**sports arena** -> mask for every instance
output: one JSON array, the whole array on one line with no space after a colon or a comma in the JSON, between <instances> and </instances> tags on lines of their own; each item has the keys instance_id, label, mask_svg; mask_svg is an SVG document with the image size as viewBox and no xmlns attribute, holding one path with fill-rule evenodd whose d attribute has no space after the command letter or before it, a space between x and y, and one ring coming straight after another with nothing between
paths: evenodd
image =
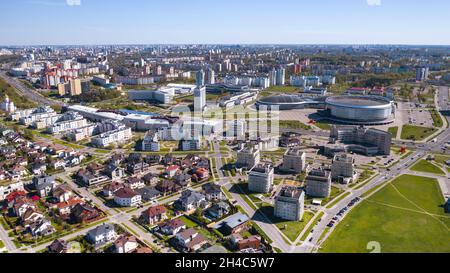
<instances>
[{"instance_id":1,"label":"sports arena","mask_svg":"<svg viewBox=\"0 0 450 273\"><path fill-rule=\"evenodd\" d=\"M392 101L388 98L377 96L332 96L325 100L327 109L331 118L337 121L344 121L348 123L361 124L378 124L389 123L393 121L392 117L395 111L395 108Z\"/></svg>"}]
</instances>

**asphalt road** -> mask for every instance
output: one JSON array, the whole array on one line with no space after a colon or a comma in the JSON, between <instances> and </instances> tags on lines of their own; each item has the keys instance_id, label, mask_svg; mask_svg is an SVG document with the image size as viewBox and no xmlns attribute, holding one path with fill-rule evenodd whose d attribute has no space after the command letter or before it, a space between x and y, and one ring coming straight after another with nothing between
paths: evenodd
<instances>
[{"instance_id":1,"label":"asphalt road","mask_svg":"<svg viewBox=\"0 0 450 273\"><path fill-rule=\"evenodd\" d=\"M63 106L65 104L64 103L57 101L52 100L43 96L39 93L36 91L29 88L17 79L9 76L3 71L0 71L0 78L1 78L16 89L22 96L25 96L33 101L38 103L41 105L59 106Z\"/></svg>"}]
</instances>

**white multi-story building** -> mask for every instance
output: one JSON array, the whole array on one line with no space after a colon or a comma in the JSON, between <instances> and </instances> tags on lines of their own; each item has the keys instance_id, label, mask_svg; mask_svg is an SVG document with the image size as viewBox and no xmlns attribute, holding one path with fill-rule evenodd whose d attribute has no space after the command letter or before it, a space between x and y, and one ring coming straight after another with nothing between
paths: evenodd
<instances>
[{"instance_id":1,"label":"white multi-story building","mask_svg":"<svg viewBox=\"0 0 450 273\"><path fill-rule=\"evenodd\" d=\"M259 164L260 160L260 150L256 148L252 147L246 147L237 153L237 159L236 166L248 169L251 169L258 164Z\"/></svg>"},{"instance_id":2,"label":"white multi-story building","mask_svg":"<svg viewBox=\"0 0 450 273\"><path fill-rule=\"evenodd\" d=\"M353 158L345 153L339 153L341 154L336 154L333 159L331 167L331 175L332 179L336 180L341 183L347 184L353 180L356 174L355 170L354 169L354 158Z\"/></svg>"},{"instance_id":3,"label":"white multi-story building","mask_svg":"<svg viewBox=\"0 0 450 273\"><path fill-rule=\"evenodd\" d=\"M144 138L141 145L141 150L144 151L159 152L160 150L160 144L158 136L158 134L152 131L148 131L144 137Z\"/></svg>"},{"instance_id":4,"label":"white multi-story building","mask_svg":"<svg viewBox=\"0 0 450 273\"><path fill-rule=\"evenodd\" d=\"M124 143L128 141L132 138L132 132L130 128L119 122L114 120L110 120L99 123L94 131L101 132L97 135L91 139L91 143L95 146L100 147L105 147L111 144L120 144Z\"/></svg>"},{"instance_id":5,"label":"white multi-story building","mask_svg":"<svg viewBox=\"0 0 450 273\"><path fill-rule=\"evenodd\" d=\"M303 172L306 168L306 153L301 151L298 149L290 149L284 154L283 158L283 162L281 168L281 170L289 172L299 173Z\"/></svg>"},{"instance_id":6,"label":"white multi-story building","mask_svg":"<svg viewBox=\"0 0 450 273\"><path fill-rule=\"evenodd\" d=\"M42 106L32 110L30 114L26 116L20 117L19 122L23 125L30 125L34 122L39 121L46 118L57 116L57 113L49 106Z\"/></svg>"},{"instance_id":7,"label":"white multi-story building","mask_svg":"<svg viewBox=\"0 0 450 273\"><path fill-rule=\"evenodd\" d=\"M298 221L302 220L304 213L304 202L305 196L304 192L300 189L296 187L289 186L285 186L280 190L279 194L275 197L274 211L274 215L282 219L293 221Z\"/></svg>"},{"instance_id":8,"label":"white multi-story building","mask_svg":"<svg viewBox=\"0 0 450 273\"><path fill-rule=\"evenodd\" d=\"M292 86L302 87L313 86L318 86L322 85L322 83L320 77L316 76L296 76L294 75L290 77L290 82Z\"/></svg>"},{"instance_id":9,"label":"white multi-story building","mask_svg":"<svg viewBox=\"0 0 450 273\"><path fill-rule=\"evenodd\" d=\"M320 169L314 169L309 172L306 178L306 195L313 197L326 198L330 195L331 189L331 173L323 169L319 168Z\"/></svg>"},{"instance_id":10,"label":"white multi-story building","mask_svg":"<svg viewBox=\"0 0 450 273\"><path fill-rule=\"evenodd\" d=\"M155 90L132 90L128 91L128 96L130 100L153 100L159 102L163 104L168 104L172 103L173 98L175 94L175 89L173 88L163 88L165 89Z\"/></svg>"},{"instance_id":11,"label":"white multi-story building","mask_svg":"<svg viewBox=\"0 0 450 273\"><path fill-rule=\"evenodd\" d=\"M201 140L199 139L189 139L187 140L181 140L181 150L186 151L191 151L200 150L201 148Z\"/></svg>"},{"instance_id":12,"label":"white multi-story building","mask_svg":"<svg viewBox=\"0 0 450 273\"><path fill-rule=\"evenodd\" d=\"M276 84L277 86L281 86L285 85L286 69L284 68L278 68L276 71Z\"/></svg>"},{"instance_id":13,"label":"white multi-story building","mask_svg":"<svg viewBox=\"0 0 450 273\"><path fill-rule=\"evenodd\" d=\"M194 112L198 112L202 113L204 110L206 106L206 87L204 86L198 86L194 91Z\"/></svg>"},{"instance_id":14,"label":"white multi-story building","mask_svg":"<svg viewBox=\"0 0 450 273\"><path fill-rule=\"evenodd\" d=\"M202 69L196 73L196 85L199 86L204 86L205 84L205 73L203 69Z\"/></svg>"},{"instance_id":15,"label":"white multi-story building","mask_svg":"<svg viewBox=\"0 0 450 273\"><path fill-rule=\"evenodd\" d=\"M274 169L271 165L267 164L267 165L260 164L255 167L249 172L248 179L248 189L253 192L266 193L270 192L272 189L274 177Z\"/></svg>"},{"instance_id":16,"label":"white multi-story building","mask_svg":"<svg viewBox=\"0 0 450 273\"><path fill-rule=\"evenodd\" d=\"M84 127L88 125L88 123L86 119L78 113L76 112L69 111L60 116L56 122L47 129L48 132L52 134L57 134L66 132L72 130Z\"/></svg>"}]
</instances>

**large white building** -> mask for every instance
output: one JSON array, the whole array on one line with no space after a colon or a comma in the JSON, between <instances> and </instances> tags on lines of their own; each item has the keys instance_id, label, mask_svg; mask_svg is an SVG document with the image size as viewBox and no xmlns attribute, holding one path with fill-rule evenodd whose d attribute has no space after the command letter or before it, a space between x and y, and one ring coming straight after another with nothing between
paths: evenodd
<instances>
[{"instance_id":1,"label":"large white building","mask_svg":"<svg viewBox=\"0 0 450 273\"><path fill-rule=\"evenodd\" d=\"M296 187L289 186L285 186L280 190L279 194L275 197L274 211L274 215L282 219L293 221L298 221L302 220L304 213L304 202L305 196L304 192L300 189Z\"/></svg>"},{"instance_id":2,"label":"large white building","mask_svg":"<svg viewBox=\"0 0 450 273\"><path fill-rule=\"evenodd\" d=\"M197 112L202 113L204 110L206 106L206 87L204 86L198 86L194 91L194 112Z\"/></svg>"},{"instance_id":3,"label":"large white building","mask_svg":"<svg viewBox=\"0 0 450 273\"><path fill-rule=\"evenodd\" d=\"M128 91L128 96L130 100L145 100L149 101L151 100L159 102L163 104L168 104L172 103L173 98L175 94L175 89L173 88L161 88L163 89L155 90L132 90Z\"/></svg>"},{"instance_id":4,"label":"large white building","mask_svg":"<svg viewBox=\"0 0 450 273\"><path fill-rule=\"evenodd\" d=\"M256 148L252 147L246 147L240 151L237 152L237 159L236 166L240 168L252 169L255 166L260 163L260 150Z\"/></svg>"},{"instance_id":5,"label":"large white building","mask_svg":"<svg viewBox=\"0 0 450 273\"><path fill-rule=\"evenodd\" d=\"M99 134L94 136L91 140L92 145L98 147L105 147L111 144L122 144L128 142L132 137L132 132L130 128L123 124L117 121L113 120L107 120L99 123L94 131L98 132Z\"/></svg>"},{"instance_id":6,"label":"large white building","mask_svg":"<svg viewBox=\"0 0 450 273\"><path fill-rule=\"evenodd\" d=\"M160 150L160 144L158 136L158 134L152 131L148 131L144 137L144 138L141 145L141 149L142 151L159 152Z\"/></svg>"},{"instance_id":7,"label":"large white building","mask_svg":"<svg viewBox=\"0 0 450 273\"><path fill-rule=\"evenodd\" d=\"M47 128L47 131L52 134L58 134L66 132L72 130L84 127L88 125L88 123L86 119L78 113L76 112L69 111L60 116L59 117L56 122Z\"/></svg>"},{"instance_id":8,"label":"large white building","mask_svg":"<svg viewBox=\"0 0 450 273\"><path fill-rule=\"evenodd\" d=\"M284 154L283 158L283 162L282 165L280 169L287 172L299 173L303 172L306 168L306 153L301 151L298 149L290 149Z\"/></svg>"},{"instance_id":9,"label":"large white building","mask_svg":"<svg viewBox=\"0 0 450 273\"><path fill-rule=\"evenodd\" d=\"M331 190L331 173L323 169L319 168L320 169L314 169L309 172L306 178L306 193L308 196L322 198L326 198L330 196Z\"/></svg>"},{"instance_id":10,"label":"large white building","mask_svg":"<svg viewBox=\"0 0 450 273\"><path fill-rule=\"evenodd\" d=\"M347 184L353 180L356 174L355 170L354 169L354 159L350 156L345 153L341 153L335 155L332 161L331 170L331 175L332 179L336 180L341 183L346 184Z\"/></svg>"},{"instance_id":11,"label":"large white building","mask_svg":"<svg viewBox=\"0 0 450 273\"><path fill-rule=\"evenodd\" d=\"M267 164L260 164L255 167L249 172L248 177L248 189L253 192L266 193L270 192L272 189L274 177L274 169L271 165Z\"/></svg>"},{"instance_id":12,"label":"large white building","mask_svg":"<svg viewBox=\"0 0 450 273\"><path fill-rule=\"evenodd\" d=\"M32 123L40 121L44 119L49 118L56 117L58 114L49 106L41 106L37 108L32 110L30 114L26 116L20 117L19 122L23 125L31 125ZM19 114L21 113L16 113Z\"/></svg>"},{"instance_id":13,"label":"large white building","mask_svg":"<svg viewBox=\"0 0 450 273\"><path fill-rule=\"evenodd\" d=\"M204 86L205 84L205 73L203 69L202 69L196 73L196 84L199 88L199 86Z\"/></svg>"}]
</instances>

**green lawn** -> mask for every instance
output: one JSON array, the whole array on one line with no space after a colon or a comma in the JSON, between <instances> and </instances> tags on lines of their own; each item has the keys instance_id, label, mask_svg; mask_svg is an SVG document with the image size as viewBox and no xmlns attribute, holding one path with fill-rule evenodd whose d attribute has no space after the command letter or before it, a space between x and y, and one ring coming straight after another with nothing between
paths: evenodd
<instances>
[{"instance_id":1,"label":"green lawn","mask_svg":"<svg viewBox=\"0 0 450 273\"><path fill-rule=\"evenodd\" d=\"M397 136L398 131L398 127L396 126L397 127L392 127L388 128L388 132L391 134L392 138L396 138Z\"/></svg>"},{"instance_id":2,"label":"green lawn","mask_svg":"<svg viewBox=\"0 0 450 273\"><path fill-rule=\"evenodd\" d=\"M3 241L0 240L0 249L4 248L5 245L4 245Z\"/></svg>"},{"instance_id":3,"label":"green lawn","mask_svg":"<svg viewBox=\"0 0 450 273\"><path fill-rule=\"evenodd\" d=\"M402 129L401 138L404 139L412 140L417 141L423 140L430 136L438 130L435 128L431 128L418 126L408 125L404 125Z\"/></svg>"},{"instance_id":4,"label":"green lawn","mask_svg":"<svg viewBox=\"0 0 450 273\"><path fill-rule=\"evenodd\" d=\"M273 223L279 228L282 233L288 237L290 241L295 241L307 224L313 217L314 213L307 211L306 210L301 221L288 221L274 216L274 210L273 206L267 205L260 209L260 213L261 212Z\"/></svg>"},{"instance_id":5,"label":"green lawn","mask_svg":"<svg viewBox=\"0 0 450 273\"><path fill-rule=\"evenodd\" d=\"M445 174L440 168L435 165L431 163L426 160L421 160L410 168L412 169L411 170L420 172L424 172L436 174L441 175L445 175Z\"/></svg>"},{"instance_id":6,"label":"green lawn","mask_svg":"<svg viewBox=\"0 0 450 273\"><path fill-rule=\"evenodd\" d=\"M368 253L367 244L372 241L379 242L381 247L381 252L388 253L401 253L405 252L416 253L450 253L450 238L449 234L450 222L450 215L445 214L442 206L445 202L436 179L407 175L402 175L360 204L341 222L323 245L321 252L336 253Z\"/></svg>"},{"instance_id":7,"label":"green lawn","mask_svg":"<svg viewBox=\"0 0 450 273\"><path fill-rule=\"evenodd\" d=\"M441 164L445 166L447 166L445 162L445 161L450 160L450 156L443 155L437 154L435 155L434 156L434 161L439 164Z\"/></svg>"},{"instance_id":8,"label":"green lawn","mask_svg":"<svg viewBox=\"0 0 450 273\"><path fill-rule=\"evenodd\" d=\"M275 92L292 93L298 93L302 90L300 88L292 86L270 86L270 87L264 90L264 91Z\"/></svg>"},{"instance_id":9,"label":"green lawn","mask_svg":"<svg viewBox=\"0 0 450 273\"><path fill-rule=\"evenodd\" d=\"M189 219L185 216L181 216L181 217L178 218L183 221L186 225L187 228L191 228L196 227L199 225L193 221Z\"/></svg>"},{"instance_id":10,"label":"green lawn","mask_svg":"<svg viewBox=\"0 0 450 273\"><path fill-rule=\"evenodd\" d=\"M279 122L279 126L280 128L295 129L299 129L310 130L311 128L311 126L305 124L297 120L280 120Z\"/></svg>"},{"instance_id":11,"label":"green lawn","mask_svg":"<svg viewBox=\"0 0 450 273\"><path fill-rule=\"evenodd\" d=\"M323 122L317 122L316 121L315 126L321 129L327 131L325 130L329 130L331 129L331 125L329 123Z\"/></svg>"}]
</instances>

